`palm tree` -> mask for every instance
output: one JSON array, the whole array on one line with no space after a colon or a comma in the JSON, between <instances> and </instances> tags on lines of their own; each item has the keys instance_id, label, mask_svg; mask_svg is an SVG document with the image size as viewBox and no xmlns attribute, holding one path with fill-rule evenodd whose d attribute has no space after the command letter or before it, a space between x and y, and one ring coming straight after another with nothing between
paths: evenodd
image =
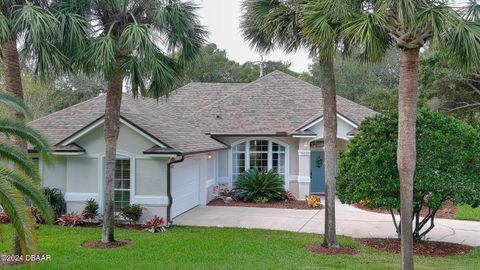
<instances>
[{"instance_id":1,"label":"palm tree","mask_svg":"<svg viewBox=\"0 0 480 270\"><path fill-rule=\"evenodd\" d=\"M45 78L47 74L53 74L66 65L66 60L59 52L54 45L59 36L59 22L52 12L47 9L52 2L45 0L36 0L32 1L18 0L5 0L0 3L0 42L1 54L5 69L5 89L23 101L24 95L21 79L20 54L24 56L24 60L29 62L34 68L36 74ZM28 144L24 141L14 136L10 140L26 152ZM23 122L24 119L23 111L11 110L12 117ZM14 235L13 248L16 254L20 254L20 248L19 243L14 230ZM17 49L17 43L23 44L21 52ZM70 17L65 14L64 18Z\"/></svg>"},{"instance_id":2,"label":"palm tree","mask_svg":"<svg viewBox=\"0 0 480 270\"><path fill-rule=\"evenodd\" d=\"M22 149L16 145L9 142L8 137L14 136L32 145L38 152L43 161L49 164L52 160L52 156L48 142L36 131L21 121L4 117L0 117L0 133L4 139L0 139L0 157L2 164L7 163L14 165L15 171L4 165L0 165L0 205L7 214L16 234L22 254L34 254L37 239L34 219L28 205L24 199L28 199L34 206L38 208L44 220L50 222L52 218L52 210L39 185L40 177L36 165ZM22 101L14 96L4 92L0 92L0 103L25 115L30 115L29 111Z\"/></svg>"},{"instance_id":3,"label":"palm tree","mask_svg":"<svg viewBox=\"0 0 480 270\"><path fill-rule=\"evenodd\" d=\"M60 9L73 11L85 18L86 23L81 27L75 30L76 33L86 33L85 39L79 41L77 47L84 44L86 49L77 50L78 57L72 57L79 60L78 64L82 66L85 72L98 72L107 80L104 129L105 151L105 177L103 186L104 198L103 206L104 214L102 234L102 242L107 243L114 241L114 202L113 198L114 182L114 168L116 156L116 144L119 132L120 116L120 110L123 84L126 78L134 97L139 95L157 98L169 94L181 81L182 74L187 66L196 58L205 42L206 32L199 22L196 12L197 7L193 3L174 0L88 0L82 1L64 0L59 3Z\"/></svg>"},{"instance_id":4,"label":"palm tree","mask_svg":"<svg viewBox=\"0 0 480 270\"><path fill-rule=\"evenodd\" d=\"M334 69L334 56L340 49L345 52L346 46L340 48L342 21L349 15L349 11L352 7L350 1L338 0L301 1L295 0L283 1L261 0L244 1L243 8L243 14L241 24L245 38L249 41L254 48L263 53L267 53L277 47L287 52L291 52L303 47L309 50L311 55L318 60L321 68L320 77L320 84L322 88L323 106L325 157L326 200L324 245L328 247L338 247L336 240L335 209L336 171L337 155L336 150L337 130L336 89Z\"/></svg>"},{"instance_id":5,"label":"palm tree","mask_svg":"<svg viewBox=\"0 0 480 270\"><path fill-rule=\"evenodd\" d=\"M478 4L473 0L467 9L458 9L451 7L444 1L414 0L404 0L398 1L384 0L363 1L363 10L349 19L345 26L345 36L352 44L356 44L362 51L361 56L364 61L379 61L390 46L400 47L399 115L397 154L397 162L400 179L401 209L401 237L402 269L413 269L413 239L412 235L413 183L416 160L416 116L418 85L418 65L420 49L425 47L447 51L451 61L468 70L477 70L480 66L480 23L468 19L478 18L479 11Z\"/></svg>"}]
</instances>

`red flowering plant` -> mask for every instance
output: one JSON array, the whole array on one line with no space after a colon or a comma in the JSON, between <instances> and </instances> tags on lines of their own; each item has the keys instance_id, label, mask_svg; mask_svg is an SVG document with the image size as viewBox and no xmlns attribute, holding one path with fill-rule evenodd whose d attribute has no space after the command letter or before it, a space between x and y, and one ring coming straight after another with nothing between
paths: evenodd
<instances>
[{"instance_id":1,"label":"red flowering plant","mask_svg":"<svg viewBox=\"0 0 480 270\"><path fill-rule=\"evenodd\" d=\"M2 211L0 211L0 224L5 224L9 223L9 218L6 212Z\"/></svg>"},{"instance_id":2,"label":"red flowering plant","mask_svg":"<svg viewBox=\"0 0 480 270\"><path fill-rule=\"evenodd\" d=\"M147 219L144 226L147 227L143 230L153 233L160 232L162 232L166 231L166 223L164 219L156 215L155 216L149 219Z\"/></svg>"},{"instance_id":3,"label":"red flowering plant","mask_svg":"<svg viewBox=\"0 0 480 270\"><path fill-rule=\"evenodd\" d=\"M71 213L65 214L60 217L60 219L59 217L55 223L62 226L69 226L74 227L74 226L83 224L84 221L83 220L82 216L77 213L73 212Z\"/></svg>"}]
</instances>

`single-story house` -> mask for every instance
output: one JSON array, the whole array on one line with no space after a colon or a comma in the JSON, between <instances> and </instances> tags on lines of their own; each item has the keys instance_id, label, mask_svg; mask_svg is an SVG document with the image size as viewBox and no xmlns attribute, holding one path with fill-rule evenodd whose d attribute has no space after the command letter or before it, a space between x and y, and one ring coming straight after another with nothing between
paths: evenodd
<instances>
[{"instance_id":1,"label":"single-story house","mask_svg":"<svg viewBox=\"0 0 480 270\"><path fill-rule=\"evenodd\" d=\"M154 214L171 219L194 207L207 204L211 200L214 187L220 185L232 185L240 174L249 168L274 169L285 179L285 188L301 199L312 193L324 192L322 97L320 88L281 72L275 71L250 83L190 83L176 90L166 99L132 98L131 94L124 94L121 109L121 127L118 141L115 177L115 200L116 210L129 202L145 206L144 218ZM102 95L33 121L31 125L42 133L54 147L56 158L55 165L45 166L40 159L39 164L44 186L59 188L64 192L68 211L82 211L86 199L93 198L102 205L102 191L104 148L103 128L105 104L105 96ZM338 148L344 147L362 120L375 114L373 110L338 96Z\"/></svg>"}]
</instances>

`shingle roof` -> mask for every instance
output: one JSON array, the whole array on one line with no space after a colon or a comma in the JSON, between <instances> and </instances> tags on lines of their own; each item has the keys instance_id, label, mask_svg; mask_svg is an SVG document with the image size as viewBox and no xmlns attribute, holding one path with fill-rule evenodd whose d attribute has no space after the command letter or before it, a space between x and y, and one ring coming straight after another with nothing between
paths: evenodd
<instances>
[{"instance_id":1,"label":"shingle roof","mask_svg":"<svg viewBox=\"0 0 480 270\"><path fill-rule=\"evenodd\" d=\"M289 135L306 133L297 129L306 123L322 116L322 96L319 88L279 71L275 71L249 84L225 83L191 83L176 90L169 97L157 100L146 98L133 99L130 94L123 94L121 116L167 145L169 148L152 147L151 149L145 149L145 153L162 153L171 152L192 153L226 148L226 146L205 134L248 134L253 135L278 134ZM31 122L32 126L40 130L53 145L57 144L94 121L102 117L104 113L105 97L100 96ZM374 111L337 95L338 112L358 125L365 117L375 115Z\"/></svg>"},{"instance_id":2,"label":"shingle roof","mask_svg":"<svg viewBox=\"0 0 480 270\"><path fill-rule=\"evenodd\" d=\"M323 112L321 89L303 81L279 71L275 71L226 95L218 98L218 100L205 106L190 114L187 118L195 119L195 125L205 131L214 134L273 134L284 132L291 134L295 133L299 127L310 120L322 116ZM374 115L374 111L337 95L337 111L358 125L366 117Z\"/></svg>"}]
</instances>

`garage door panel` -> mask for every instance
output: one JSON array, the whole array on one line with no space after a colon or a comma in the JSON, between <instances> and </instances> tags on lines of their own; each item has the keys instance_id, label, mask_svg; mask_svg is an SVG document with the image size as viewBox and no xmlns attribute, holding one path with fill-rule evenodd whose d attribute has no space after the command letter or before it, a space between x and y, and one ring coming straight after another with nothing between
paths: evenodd
<instances>
[{"instance_id":1,"label":"garage door panel","mask_svg":"<svg viewBox=\"0 0 480 270\"><path fill-rule=\"evenodd\" d=\"M177 163L172 169L172 173L171 186L173 202L172 207L172 218L173 218L186 211L198 205L199 203L199 183L200 169L199 160L193 159L188 159L180 163Z\"/></svg>"}]
</instances>

